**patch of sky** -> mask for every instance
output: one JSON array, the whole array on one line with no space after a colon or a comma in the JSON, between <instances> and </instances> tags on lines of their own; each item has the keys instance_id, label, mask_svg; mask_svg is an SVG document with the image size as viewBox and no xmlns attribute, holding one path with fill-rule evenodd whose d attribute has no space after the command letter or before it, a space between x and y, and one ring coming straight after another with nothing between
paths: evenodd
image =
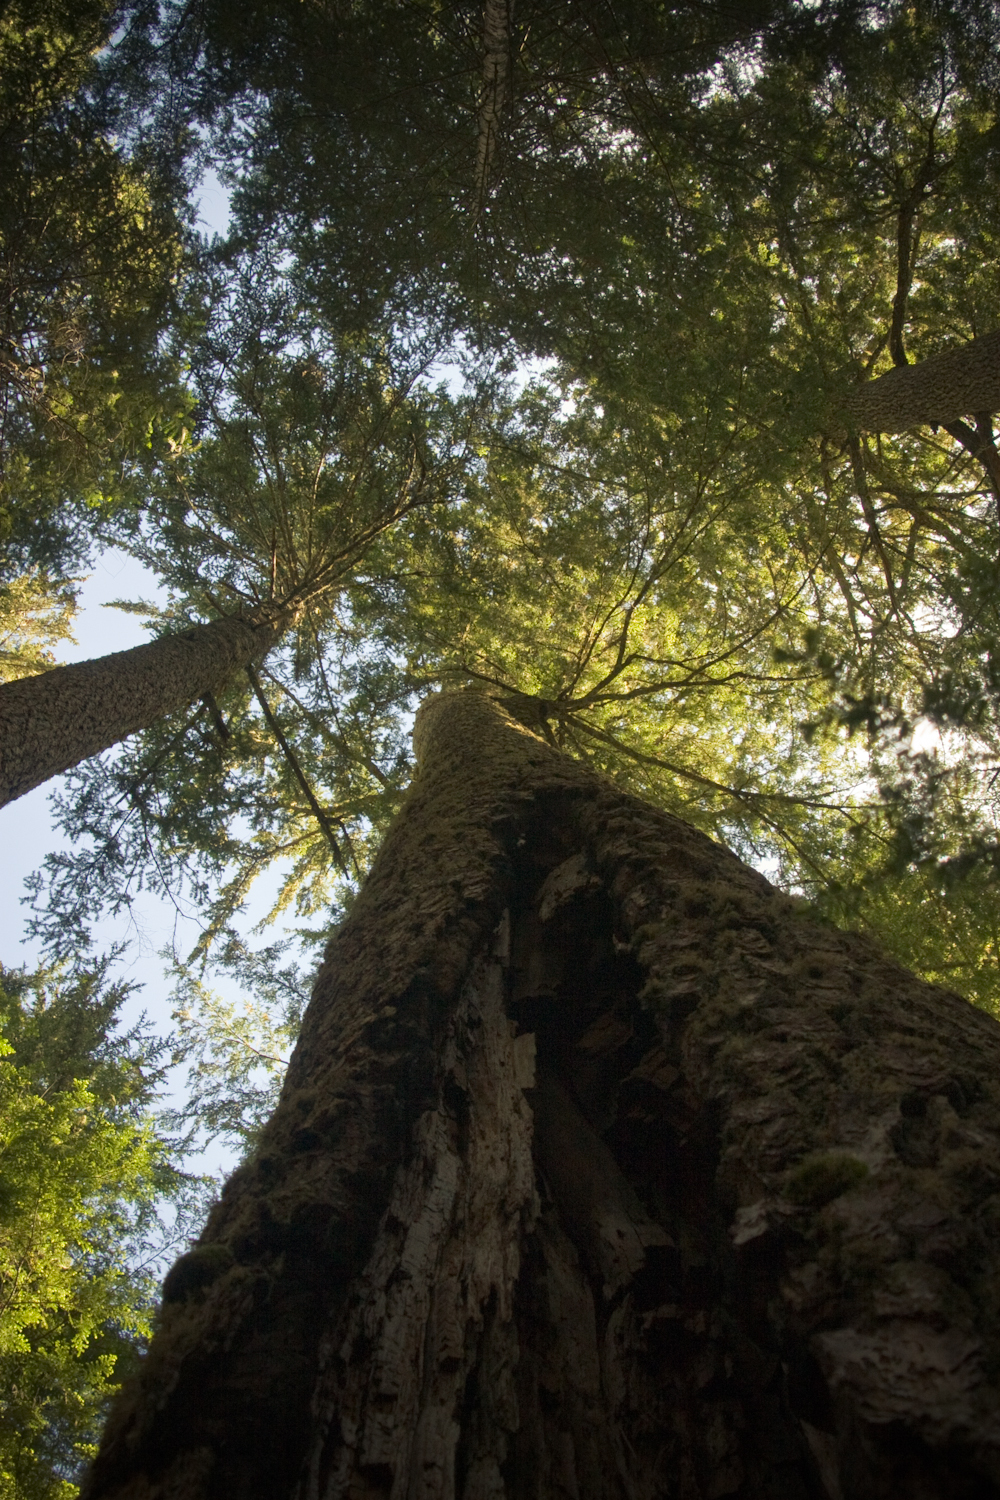
<instances>
[{"instance_id":1,"label":"patch of sky","mask_svg":"<svg viewBox=\"0 0 1000 1500\"><path fill-rule=\"evenodd\" d=\"M94 953L121 951L112 975L137 987L123 1009L123 1025L132 1026L145 1014L158 1036L171 1035L172 988L165 965L171 954L189 952L202 930L198 911L191 903L140 890L116 917L104 917L93 926ZM48 855L72 848L51 813L52 781L16 800L2 810L5 858L0 867L0 957L6 966L35 968L46 958L37 941L25 935L24 882ZM114 609L115 600L140 600L162 607L168 596L149 569L123 552L111 548L98 556L81 588L73 641L62 643L58 653L64 663L81 661L144 644L149 638L140 617ZM258 877L237 927L247 939L276 902L283 871L277 866ZM226 1174L237 1163L234 1150L215 1142L197 1162L197 1170ZM183 1102L184 1069L176 1070L162 1104L175 1109ZM231 1001L240 999L236 986L223 975L213 979L213 987ZM269 930L267 942L279 941L292 931L290 920Z\"/></svg>"},{"instance_id":2,"label":"patch of sky","mask_svg":"<svg viewBox=\"0 0 1000 1500\"><path fill-rule=\"evenodd\" d=\"M462 341L458 339L425 366L421 382L433 388L443 384L449 395L455 397L472 394L483 374L483 361ZM518 360L502 371L490 371L503 374L513 397L519 397L529 385L542 382L557 369L557 361L550 358L535 357Z\"/></svg>"},{"instance_id":3,"label":"patch of sky","mask_svg":"<svg viewBox=\"0 0 1000 1500\"><path fill-rule=\"evenodd\" d=\"M231 192L225 185L214 167L209 166L205 171L195 191L196 221L209 238L228 236L231 220Z\"/></svg>"},{"instance_id":4,"label":"patch of sky","mask_svg":"<svg viewBox=\"0 0 1000 1500\"><path fill-rule=\"evenodd\" d=\"M912 608L910 615L913 627L918 634L932 634L947 639L954 639L962 628L962 619L959 610L942 603L935 605L919 603Z\"/></svg>"},{"instance_id":5,"label":"patch of sky","mask_svg":"<svg viewBox=\"0 0 1000 1500\"><path fill-rule=\"evenodd\" d=\"M918 720L914 726L907 748L909 754L913 756L924 755L939 756L944 747L944 743L940 729L929 719L924 718Z\"/></svg>"}]
</instances>

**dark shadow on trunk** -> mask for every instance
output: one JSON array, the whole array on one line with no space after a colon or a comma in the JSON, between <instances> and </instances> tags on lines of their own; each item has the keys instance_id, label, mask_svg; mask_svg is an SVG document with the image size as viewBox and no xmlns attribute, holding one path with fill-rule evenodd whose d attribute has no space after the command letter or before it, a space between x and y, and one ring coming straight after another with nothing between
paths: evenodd
<instances>
[{"instance_id":1,"label":"dark shadow on trunk","mask_svg":"<svg viewBox=\"0 0 1000 1500\"><path fill-rule=\"evenodd\" d=\"M796 1412L783 1353L766 1313L782 1272L773 1244L739 1261L714 1194L720 1154L715 1110L673 1087L682 1076L682 1058L666 1049L652 1014L639 998L646 981L615 916L606 888L593 880L553 908L554 893L585 874L581 856L571 856L554 869L516 882L525 901L513 914L511 1013L537 1040L537 1082L527 1096L533 1106L540 1209L516 1292L518 1428L504 1472L508 1495L754 1495L821 1497L827 1495L799 1417L810 1416L832 1429L829 1410ZM541 821L547 830L573 824L554 807Z\"/></svg>"},{"instance_id":2,"label":"dark shadow on trunk","mask_svg":"<svg viewBox=\"0 0 1000 1500\"><path fill-rule=\"evenodd\" d=\"M331 944L280 1104L256 1157L231 1180L199 1246L167 1278L162 1326L140 1378L119 1404L84 1495L94 1500L564 1500L899 1500L972 1500L1000 1494L1000 1276L1000 1026L892 964L862 938L819 925L732 855L674 818L634 800L526 732L472 693L439 700L424 718L421 772L352 915Z\"/></svg>"}]
</instances>

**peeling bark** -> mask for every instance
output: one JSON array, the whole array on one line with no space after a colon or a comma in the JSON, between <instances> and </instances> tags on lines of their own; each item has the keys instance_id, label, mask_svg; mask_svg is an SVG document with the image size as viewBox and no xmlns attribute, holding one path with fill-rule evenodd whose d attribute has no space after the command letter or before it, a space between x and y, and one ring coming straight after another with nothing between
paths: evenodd
<instances>
[{"instance_id":1,"label":"peeling bark","mask_svg":"<svg viewBox=\"0 0 1000 1500\"><path fill-rule=\"evenodd\" d=\"M265 612L258 619L224 618L120 652L0 685L0 806L171 713L204 696L221 690L236 671L253 661L259 663L282 633L287 618Z\"/></svg>"},{"instance_id":2,"label":"peeling bark","mask_svg":"<svg viewBox=\"0 0 1000 1500\"><path fill-rule=\"evenodd\" d=\"M561 756L476 693L436 699L418 720L421 766L413 788L350 918L332 941L280 1103L255 1158L232 1178L200 1244L167 1276L162 1324L139 1378L121 1399L84 1492L88 1500L654 1500L899 1500L1000 1496L1000 1025L954 996L916 980L860 937L819 925L723 848Z\"/></svg>"}]
</instances>

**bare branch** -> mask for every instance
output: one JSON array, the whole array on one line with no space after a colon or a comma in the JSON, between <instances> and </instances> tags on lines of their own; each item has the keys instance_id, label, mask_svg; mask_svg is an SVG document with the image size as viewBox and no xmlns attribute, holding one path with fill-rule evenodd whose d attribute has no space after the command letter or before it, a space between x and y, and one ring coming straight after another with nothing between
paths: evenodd
<instances>
[{"instance_id":1,"label":"bare branch","mask_svg":"<svg viewBox=\"0 0 1000 1500\"><path fill-rule=\"evenodd\" d=\"M264 694L257 673L249 664L246 670L255 696L267 723L275 738L330 846L337 866L345 877L350 878L350 874L326 814L316 798L314 793L291 746L287 740Z\"/></svg>"}]
</instances>

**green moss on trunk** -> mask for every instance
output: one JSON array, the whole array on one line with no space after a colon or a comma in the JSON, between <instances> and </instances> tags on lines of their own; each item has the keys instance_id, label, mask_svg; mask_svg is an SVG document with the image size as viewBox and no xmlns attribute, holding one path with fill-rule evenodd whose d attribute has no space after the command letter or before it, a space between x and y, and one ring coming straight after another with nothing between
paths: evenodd
<instances>
[{"instance_id":1,"label":"green moss on trunk","mask_svg":"<svg viewBox=\"0 0 1000 1500\"><path fill-rule=\"evenodd\" d=\"M282 1097L255 1157L232 1178L187 1269L172 1273L160 1331L140 1378L119 1403L85 1492L89 1500L300 1500L610 1496L968 1497L1000 1494L1000 1275L1000 1026L956 997L919 982L858 937L820 926L722 847L562 756L478 693L434 699L418 720L419 775L351 916L331 942Z\"/></svg>"}]
</instances>

